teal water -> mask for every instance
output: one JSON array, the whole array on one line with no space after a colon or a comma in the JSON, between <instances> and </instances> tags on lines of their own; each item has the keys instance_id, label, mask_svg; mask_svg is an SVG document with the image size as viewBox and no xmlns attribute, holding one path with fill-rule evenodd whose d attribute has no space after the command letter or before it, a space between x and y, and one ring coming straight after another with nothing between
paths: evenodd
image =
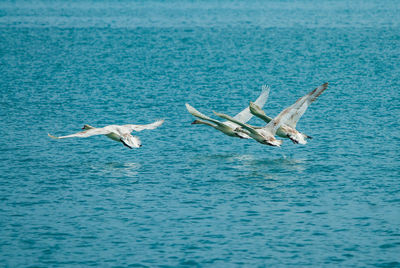
<instances>
[{"instance_id":1,"label":"teal water","mask_svg":"<svg viewBox=\"0 0 400 268\"><path fill-rule=\"evenodd\" d=\"M400 267L400 130L400 56L400 7L397 1L281 1L157 2L99 1L65 2L59 1L0 2L0 135L0 263L5 267L60 267L65 266L138 267L258 267L306 266L325 267ZM301 96L324 82L330 82L328 90L308 109L297 128L314 138L305 146L295 145L286 139L281 149L264 146L251 140L233 139L205 126L190 125L194 118L185 110L185 101L210 116L213 110L234 115L257 97L263 84L271 85L271 93L264 110L273 117ZM131 123L146 124L160 118L167 120L156 130L139 132L144 147L132 151L102 136L85 139L52 140L46 134L64 135L76 132L85 124L100 126ZM262 125L261 121L253 118L250 123Z\"/></svg>"}]
</instances>

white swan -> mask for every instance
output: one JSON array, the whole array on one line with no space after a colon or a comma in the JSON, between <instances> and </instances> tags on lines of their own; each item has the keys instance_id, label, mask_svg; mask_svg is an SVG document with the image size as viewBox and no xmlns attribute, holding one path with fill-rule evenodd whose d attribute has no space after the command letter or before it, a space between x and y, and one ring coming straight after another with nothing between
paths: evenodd
<instances>
[{"instance_id":1,"label":"white swan","mask_svg":"<svg viewBox=\"0 0 400 268\"><path fill-rule=\"evenodd\" d=\"M328 86L328 83L325 83L312 91L303 97L307 100L302 104L299 110L295 113L277 130L276 135L283 138L287 138L291 139L293 143L307 144L307 139L311 139L312 137L298 131L296 128L297 123L301 117L305 112L312 102L316 100L318 96L322 95L322 92L326 90ZM265 113L256 103L250 102L250 112L254 115L260 118L268 124L273 118L268 117Z\"/></svg>"},{"instance_id":2,"label":"white swan","mask_svg":"<svg viewBox=\"0 0 400 268\"><path fill-rule=\"evenodd\" d=\"M96 128L89 125L84 125L84 131L69 135L57 137L50 134L48 136L55 139L62 139L66 138L79 137L84 138L96 135L104 135L111 139L115 141L120 142L125 146L131 149L133 148L137 148L142 146L140 139L136 136L132 136L130 133L133 131L141 131L147 129L155 129L163 124L164 120L158 120L158 121L145 125L136 125L132 124L124 125L112 125L106 126L102 128Z\"/></svg>"},{"instance_id":3,"label":"white swan","mask_svg":"<svg viewBox=\"0 0 400 268\"><path fill-rule=\"evenodd\" d=\"M282 140L277 140L275 136L278 130L282 126L286 125L292 127L293 132L287 133L285 134L289 134L291 139L299 143L303 142L305 138L302 133L298 132L295 128L297 122L302 115L310 104L326 89L328 84L326 83L321 86L315 89L306 95L298 99L294 104L283 110L280 114L270 121L265 127L261 128L255 128L244 123L242 123L227 115L219 113L214 113L222 118L226 119L235 123L241 126L248 133L250 137L254 139L260 143L272 146L279 146L282 144ZM281 135L284 135L287 129L283 126ZM237 131L241 131L241 129L236 129Z\"/></svg>"},{"instance_id":4,"label":"white swan","mask_svg":"<svg viewBox=\"0 0 400 268\"><path fill-rule=\"evenodd\" d=\"M194 116L204 120L196 120L191 123L194 124L202 124L210 126L220 131L229 136L233 137L246 138L246 139L250 138L249 134L242 130L237 132L236 130L239 126L238 124L231 121L226 121L222 122L211 118L203 114L187 103L186 102L186 107L189 112ZM263 107L267 100L269 95L270 88L263 84L261 93L254 103L260 107ZM251 113L249 107L247 107L235 116L233 118L239 122L245 123L251 119L253 115Z\"/></svg>"}]
</instances>

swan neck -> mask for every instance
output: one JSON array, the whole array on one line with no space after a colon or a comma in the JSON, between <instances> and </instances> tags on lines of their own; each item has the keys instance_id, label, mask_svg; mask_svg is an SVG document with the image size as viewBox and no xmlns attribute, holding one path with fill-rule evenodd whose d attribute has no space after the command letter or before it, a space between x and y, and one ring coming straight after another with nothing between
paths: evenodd
<instances>
[{"instance_id":1,"label":"swan neck","mask_svg":"<svg viewBox=\"0 0 400 268\"><path fill-rule=\"evenodd\" d=\"M205 121L198 120L197 119L196 124L202 124L210 126L215 128L216 126L210 123Z\"/></svg>"}]
</instances>

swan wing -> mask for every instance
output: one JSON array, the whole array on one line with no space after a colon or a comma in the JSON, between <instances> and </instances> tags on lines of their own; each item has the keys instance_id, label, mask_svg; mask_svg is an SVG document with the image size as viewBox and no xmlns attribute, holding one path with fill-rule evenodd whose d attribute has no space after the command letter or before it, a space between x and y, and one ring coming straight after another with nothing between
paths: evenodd
<instances>
[{"instance_id":1,"label":"swan wing","mask_svg":"<svg viewBox=\"0 0 400 268\"><path fill-rule=\"evenodd\" d=\"M307 101L307 97L303 97L298 99L298 101L285 109L266 125L263 129L266 131L270 132L270 134L275 135L280 126L284 124L287 124L287 122L294 114L298 112L303 104Z\"/></svg>"},{"instance_id":2,"label":"swan wing","mask_svg":"<svg viewBox=\"0 0 400 268\"><path fill-rule=\"evenodd\" d=\"M140 132L138 131L147 130L145 129L149 130L154 129L160 126L164 123L164 120L159 120L150 124L142 125L138 125L132 124L124 125L121 127L127 129L129 133L133 131Z\"/></svg>"},{"instance_id":3,"label":"swan wing","mask_svg":"<svg viewBox=\"0 0 400 268\"><path fill-rule=\"evenodd\" d=\"M262 87L262 91L261 93L254 103L258 106L262 108L265 104L268 98L270 90L270 87L266 85L263 85ZM240 122L246 123L247 122L251 119L253 115L250 110L249 107L247 107L239 113L233 117L234 119Z\"/></svg>"},{"instance_id":4,"label":"swan wing","mask_svg":"<svg viewBox=\"0 0 400 268\"><path fill-rule=\"evenodd\" d=\"M310 92L304 96L298 99L295 104L292 105L295 106L297 102L303 102L303 103L299 108L296 113L295 113L287 120L286 124L292 128L296 128L297 123L302 116L313 101L314 101L327 89L328 85L328 83L323 83L325 84L321 85Z\"/></svg>"},{"instance_id":5,"label":"swan wing","mask_svg":"<svg viewBox=\"0 0 400 268\"><path fill-rule=\"evenodd\" d=\"M96 135L103 135L110 134L111 132L111 131L104 128L92 128L94 129L89 129L84 131L73 134L68 135L64 136L57 137L50 134L48 134L48 136L54 139L60 139L76 137L84 138Z\"/></svg>"},{"instance_id":6,"label":"swan wing","mask_svg":"<svg viewBox=\"0 0 400 268\"><path fill-rule=\"evenodd\" d=\"M215 114L221 118L225 119L235 124L240 126L250 132L258 135L257 131L254 128L247 124L241 122L227 115L222 113L214 112Z\"/></svg>"}]
</instances>

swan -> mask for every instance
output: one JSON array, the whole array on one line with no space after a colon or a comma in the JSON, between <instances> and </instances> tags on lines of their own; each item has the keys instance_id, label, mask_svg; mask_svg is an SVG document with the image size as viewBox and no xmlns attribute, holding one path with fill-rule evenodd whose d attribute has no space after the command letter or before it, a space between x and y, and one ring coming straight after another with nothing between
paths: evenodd
<instances>
[{"instance_id":1,"label":"swan","mask_svg":"<svg viewBox=\"0 0 400 268\"><path fill-rule=\"evenodd\" d=\"M147 129L155 129L163 124L164 120L159 120L150 124L144 125L136 125L132 124L122 125L109 125L102 128L96 128L86 124L83 126L84 131L69 135L57 137L50 134L47 135L54 139L62 139L66 138L79 137L84 138L96 135L104 135L111 139L115 141L120 142L125 146L131 149L134 148L138 148L142 146L140 139L136 136L132 136L131 133L133 131L141 131Z\"/></svg>"},{"instance_id":2,"label":"swan","mask_svg":"<svg viewBox=\"0 0 400 268\"><path fill-rule=\"evenodd\" d=\"M283 138L287 138L291 139L293 143L298 144L306 144L308 139L313 138L309 136L296 130L296 126L299 120L313 101L314 101L328 88L328 83L325 83L307 94L302 98L306 98L306 101L302 105L298 111L293 116L289 118L287 122L284 124L277 130L276 135ZM265 113L256 103L250 102L250 112L254 115L258 117L267 123L268 123L273 119L268 116Z\"/></svg>"},{"instance_id":3,"label":"swan","mask_svg":"<svg viewBox=\"0 0 400 268\"><path fill-rule=\"evenodd\" d=\"M187 103L185 105L187 109L192 115L203 120L194 120L191 124L200 124L207 125L216 129L229 136L233 137L237 137L246 139L250 138L249 134L242 130L238 132L236 129L241 126L231 121L226 121L222 122L211 118L203 114ZM268 98L270 89L268 85L263 85L261 93L254 103L260 107L263 107L266 102ZM253 115L251 113L249 107L247 107L235 116L233 118L241 123L245 123L251 119Z\"/></svg>"},{"instance_id":4,"label":"swan","mask_svg":"<svg viewBox=\"0 0 400 268\"><path fill-rule=\"evenodd\" d=\"M225 114L214 112L217 116L235 123L239 125L248 133L250 137L254 139L258 142L267 145L280 147L282 140L275 139L278 129L282 128L281 135L284 135L284 131L286 130L285 125L292 127L293 132L288 132L291 139L299 143L304 141L306 137L302 136L306 134L303 134L295 130L296 123L311 103L326 89L328 84L326 83L300 98L292 105L283 110L280 114L273 119L269 121L267 125L261 128L255 128L239 121ZM239 127L236 131L242 131Z\"/></svg>"}]
</instances>

